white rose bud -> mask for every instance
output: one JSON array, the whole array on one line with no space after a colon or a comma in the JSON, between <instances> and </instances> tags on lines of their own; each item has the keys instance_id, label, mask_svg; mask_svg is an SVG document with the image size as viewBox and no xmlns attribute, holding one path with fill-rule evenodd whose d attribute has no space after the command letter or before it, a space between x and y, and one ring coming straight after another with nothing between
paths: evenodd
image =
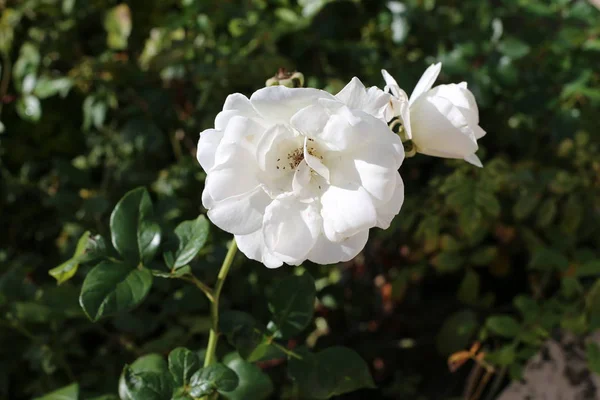
<instances>
[{"instance_id":1,"label":"white rose bud","mask_svg":"<svg viewBox=\"0 0 600 400\"><path fill-rule=\"evenodd\" d=\"M248 257L261 262L271 269L286 264L297 265L307 260L322 264L329 264L352 259L362 250L372 227L387 228L400 209L404 198L404 186L398 171L404 157L403 146L398 136L392 133L385 122L352 106L352 102L361 103L365 99L376 101L378 105L385 105L391 97L381 91L368 93L356 78L339 99L322 90L276 86L259 89L249 99L240 94L230 95L215 121L215 128L202 131L196 157L207 174L202 200L211 221L220 228L235 235L239 249Z\"/></svg>"},{"instance_id":2,"label":"white rose bud","mask_svg":"<svg viewBox=\"0 0 600 400\"><path fill-rule=\"evenodd\" d=\"M382 69L382 73L386 82L386 90L390 92L396 100L397 107L391 106L393 115L400 118L404 126L407 138L411 139L416 148L417 152L432 156L463 159L476 166L482 167L481 161L475 154L478 148L477 140L485 135L485 131L479 126L479 116L478 109L474 96L467 88L467 83L440 85L431 89L441 70L441 62L430 66L424 73L407 102L407 96L390 74Z\"/></svg>"}]
</instances>

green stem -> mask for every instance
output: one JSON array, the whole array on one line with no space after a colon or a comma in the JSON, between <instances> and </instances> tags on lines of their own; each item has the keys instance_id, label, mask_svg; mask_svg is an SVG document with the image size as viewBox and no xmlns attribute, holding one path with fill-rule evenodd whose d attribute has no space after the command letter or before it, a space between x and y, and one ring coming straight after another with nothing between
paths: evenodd
<instances>
[{"instance_id":1,"label":"green stem","mask_svg":"<svg viewBox=\"0 0 600 400\"><path fill-rule=\"evenodd\" d=\"M271 344L272 345L280 350L290 357L296 358L297 359L302 360L302 356L301 356L293 351L278 343L274 341L272 341Z\"/></svg>"},{"instance_id":2,"label":"green stem","mask_svg":"<svg viewBox=\"0 0 600 400\"><path fill-rule=\"evenodd\" d=\"M212 289L207 285L198 279L195 275L191 274L187 275L185 275L180 278L187 281L188 281L192 283L202 291L213 304L214 302L214 294Z\"/></svg>"},{"instance_id":3,"label":"green stem","mask_svg":"<svg viewBox=\"0 0 600 400\"><path fill-rule=\"evenodd\" d=\"M217 280L213 294L213 300L211 306L211 314L212 326L209 335L209 339L204 362L204 367L211 365L215 360L215 354L218 340L219 306L219 301L222 288L236 253L237 249L237 244L234 239L231 243L227 254L223 262L218 275Z\"/></svg>"}]
</instances>

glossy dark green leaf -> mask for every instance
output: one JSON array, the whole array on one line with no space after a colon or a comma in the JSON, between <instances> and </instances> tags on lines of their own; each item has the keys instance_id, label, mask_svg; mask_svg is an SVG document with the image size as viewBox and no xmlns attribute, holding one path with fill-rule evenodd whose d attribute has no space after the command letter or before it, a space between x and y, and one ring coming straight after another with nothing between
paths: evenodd
<instances>
[{"instance_id":1,"label":"glossy dark green leaf","mask_svg":"<svg viewBox=\"0 0 600 400\"><path fill-rule=\"evenodd\" d=\"M201 214L197 219L180 223L175 229L175 233L179 241L179 246L174 255L173 265L172 267L176 269L183 267L191 261L203 247L207 239L209 231L209 224L207 219Z\"/></svg>"},{"instance_id":2,"label":"glossy dark green leaf","mask_svg":"<svg viewBox=\"0 0 600 400\"><path fill-rule=\"evenodd\" d=\"M269 300L269 307L272 314L272 320L276 336L285 339L293 336L303 331L309 324L313 316L316 293L315 284L311 275L305 272L302 276L290 276L278 282Z\"/></svg>"},{"instance_id":3,"label":"glossy dark green leaf","mask_svg":"<svg viewBox=\"0 0 600 400\"><path fill-rule=\"evenodd\" d=\"M326 399L363 388L375 388L367 363L355 351L344 347L330 347L316 354L301 351L301 360L294 357L289 358L288 375L297 383L302 394L307 398Z\"/></svg>"},{"instance_id":4,"label":"glossy dark green leaf","mask_svg":"<svg viewBox=\"0 0 600 400\"><path fill-rule=\"evenodd\" d=\"M259 367L242 359L238 353L232 353L223 358L223 362L226 366L233 370L237 375L239 379L239 383L235 390L225 394L224 397L230 400L245 400L249 399L258 400L262 400L268 398L274 390L272 381L267 374L262 371Z\"/></svg>"},{"instance_id":5,"label":"glossy dark green leaf","mask_svg":"<svg viewBox=\"0 0 600 400\"><path fill-rule=\"evenodd\" d=\"M151 260L157 251L160 244L161 234L159 225L153 219L153 209L151 200L149 195L145 188L137 188L127 193L117 204L112 212L110 220L111 236L112 242L116 250L128 261L136 264L140 261L145 264Z\"/></svg>"},{"instance_id":6,"label":"glossy dark green leaf","mask_svg":"<svg viewBox=\"0 0 600 400\"><path fill-rule=\"evenodd\" d=\"M65 282L74 276L79 266L79 263L86 249L90 235L90 231L86 231L79 239L77 243L76 249L73 255L73 257L60 265L50 270L49 269L49 274L56 279L59 285Z\"/></svg>"},{"instance_id":7,"label":"glossy dark green leaf","mask_svg":"<svg viewBox=\"0 0 600 400\"><path fill-rule=\"evenodd\" d=\"M256 321L252 315L239 311L229 310L222 313L219 319L219 330L226 336L228 340L236 349L241 356L249 362L258 361L266 355L270 345L267 340L266 331L265 326Z\"/></svg>"},{"instance_id":8,"label":"glossy dark green leaf","mask_svg":"<svg viewBox=\"0 0 600 400\"><path fill-rule=\"evenodd\" d=\"M486 328L495 334L509 338L515 337L520 331L521 327L518 321L514 318L510 316L506 315L499 315L495 316L492 316L487 319L485 324Z\"/></svg>"},{"instance_id":9,"label":"glossy dark green leaf","mask_svg":"<svg viewBox=\"0 0 600 400\"><path fill-rule=\"evenodd\" d=\"M173 390L171 376L166 372L142 371L136 372L126 365L123 371L124 382L126 390L126 400L170 400Z\"/></svg>"},{"instance_id":10,"label":"glossy dark green leaf","mask_svg":"<svg viewBox=\"0 0 600 400\"><path fill-rule=\"evenodd\" d=\"M183 386L188 384L192 375L199 370L202 366L201 360L199 358L197 353L182 347L178 347L170 352L168 359L169 369L173 378L175 386Z\"/></svg>"},{"instance_id":11,"label":"glossy dark green leaf","mask_svg":"<svg viewBox=\"0 0 600 400\"><path fill-rule=\"evenodd\" d=\"M128 370L134 373L152 372L160 375L169 374L167 363L161 355L154 353L147 354L138 358L129 366ZM128 390L125 379L125 373L126 369L124 368L120 376L118 389L119 395L122 400L132 400Z\"/></svg>"},{"instance_id":12,"label":"glossy dark green leaf","mask_svg":"<svg viewBox=\"0 0 600 400\"><path fill-rule=\"evenodd\" d=\"M191 377L189 385L190 387L189 394L195 398L203 396L210 395L216 391L220 393L230 392L236 389L239 383L239 379L237 375L233 370L222 364L218 363L203 368L198 371Z\"/></svg>"},{"instance_id":13,"label":"glossy dark green leaf","mask_svg":"<svg viewBox=\"0 0 600 400\"><path fill-rule=\"evenodd\" d=\"M76 382L72 384L64 387L50 393L44 396L35 398L34 400L79 400L79 386Z\"/></svg>"},{"instance_id":14,"label":"glossy dark green leaf","mask_svg":"<svg viewBox=\"0 0 600 400\"><path fill-rule=\"evenodd\" d=\"M149 269L135 267L122 262L103 261L91 270L84 280L80 296L80 305L91 320L95 321L104 316L128 310L138 305L146 296L152 285L152 275Z\"/></svg>"}]
</instances>

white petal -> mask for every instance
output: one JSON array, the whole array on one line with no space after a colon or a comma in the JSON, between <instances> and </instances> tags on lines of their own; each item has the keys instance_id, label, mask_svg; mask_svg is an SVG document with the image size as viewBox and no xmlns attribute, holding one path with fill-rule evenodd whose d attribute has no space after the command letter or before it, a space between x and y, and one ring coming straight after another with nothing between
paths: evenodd
<instances>
[{"instance_id":1,"label":"white petal","mask_svg":"<svg viewBox=\"0 0 600 400\"><path fill-rule=\"evenodd\" d=\"M367 89L358 78L355 77L335 96L350 108L363 111L383 120L385 111L390 101L390 96L377 87L371 87Z\"/></svg>"},{"instance_id":2,"label":"white petal","mask_svg":"<svg viewBox=\"0 0 600 400\"><path fill-rule=\"evenodd\" d=\"M328 168L322 163L320 159L310 154L309 149L309 142L308 138L305 138L304 145L303 153L304 155L304 159L310 168L314 170L318 174L325 179L328 183L330 179L330 172Z\"/></svg>"},{"instance_id":3,"label":"white petal","mask_svg":"<svg viewBox=\"0 0 600 400\"><path fill-rule=\"evenodd\" d=\"M255 231L261 227L265 210L271 201L271 198L259 187L252 191L241 195L230 197L216 203L208 212L209 219L217 226L223 230L230 233L244 235Z\"/></svg>"},{"instance_id":4,"label":"white petal","mask_svg":"<svg viewBox=\"0 0 600 400\"><path fill-rule=\"evenodd\" d=\"M401 177L399 173L396 173L396 180L393 194L387 203L377 206L377 227L384 229L388 229L394 217L399 213L404 201L404 185Z\"/></svg>"},{"instance_id":5,"label":"white petal","mask_svg":"<svg viewBox=\"0 0 600 400\"><path fill-rule=\"evenodd\" d=\"M286 126L281 124L277 124L268 129L260 138L257 143L256 152L256 156L259 167L264 171L267 171L277 173L277 158L281 158L281 154L286 150L281 147L288 148L283 142L294 139L295 137L293 132ZM284 171L280 169L279 174L284 173Z\"/></svg>"},{"instance_id":6,"label":"white petal","mask_svg":"<svg viewBox=\"0 0 600 400\"><path fill-rule=\"evenodd\" d=\"M234 93L236 94L229 95L226 100L222 111L217 116L215 120L215 128L219 130L224 130L226 127L230 119L236 116L243 116L249 118L255 118L259 116L247 97L239 93Z\"/></svg>"},{"instance_id":7,"label":"white petal","mask_svg":"<svg viewBox=\"0 0 600 400\"><path fill-rule=\"evenodd\" d=\"M363 186L374 198L381 202L387 202L393 194L395 183L395 175L397 172L393 167L393 155L382 153L378 160L381 164L376 163L375 159L355 159L355 165ZM388 166L381 165L388 164Z\"/></svg>"},{"instance_id":8,"label":"white petal","mask_svg":"<svg viewBox=\"0 0 600 400\"><path fill-rule=\"evenodd\" d=\"M248 157L244 159L237 159L235 164L229 164L227 168L214 168L207 176L205 183L205 189L210 195L213 200L217 202L221 201L229 197L236 196L252 191L261 184L257 178L258 172L257 168L252 164L252 159Z\"/></svg>"},{"instance_id":9,"label":"white petal","mask_svg":"<svg viewBox=\"0 0 600 400\"><path fill-rule=\"evenodd\" d=\"M313 204L301 203L291 196L282 196L272 202L265 211L263 233L266 246L270 251L283 261L292 265L298 265L302 263L316 242L321 232L321 219L317 207Z\"/></svg>"},{"instance_id":10,"label":"white petal","mask_svg":"<svg viewBox=\"0 0 600 400\"><path fill-rule=\"evenodd\" d=\"M318 104L314 105L311 105L304 108L295 113L290 122L293 127L304 135L310 138L314 138L322 132L330 117L330 114L325 107Z\"/></svg>"},{"instance_id":11,"label":"white petal","mask_svg":"<svg viewBox=\"0 0 600 400\"><path fill-rule=\"evenodd\" d=\"M386 83L385 90L389 90L392 94L393 96L398 97L399 97L400 93L399 91L401 90L396 80L384 69L382 69L381 72Z\"/></svg>"},{"instance_id":12,"label":"white petal","mask_svg":"<svg viewBox=\"0 0 600 400\"><path fill-rule=\"evenodd\" d=\"M197 148L197 159L203 169L207 172L214 166L216 150L223 136L223 132L215 129L207 129L201 132Z\"/></svg>"},{"instance_id":13,"label":"white petal","mask_svg":"<svg viewBox=\"0 0 600 400\"><path fill-rule=\"evenodd\" d=\"M321 213L324 225L324 231L328 239L332 241L339 242L362 231L375 226L377 219L376 211L371 198L367 191L361 187L349 187L345 188L333 186L330 186L323 194L321 201L322 206Z\"/></svg>"},{"instance_id":14,"label":"white petal","mask_svg":"<svg viewBox=\"0 0 600 400\"><path fill-rule=\"evenodd\" d=\"M311 169L306 162L306 160L302 160L296 169L293 177L292 186L293 192L296 196L301 197L299 196L306 197L306 191L310 189L308 188L311 178Z\"/></svg>"},{"instance_id":15,"label":"white petal","mask_svg":"<svg viewBox=\"0 0 600 400\"><path fill-rule=\"evenodd\" d=\"M255 154L255 147L254 140L263 134L264 128L253 120L245 117L237 116L230 120L224 132L223 137L216 150L215 155L213 169L228 163L240 156L240 153L245 151L251 154ZM256 165L256 160L252 162Z\"/></svg>"},{"instance_id":16,"label":"white petal","mask_svg":"<svg viewBox=\"0 0 600 400\"><path fill-rule=\"evenodd\" d=\"M277 268L283 265L283 262L274 255L268 251L264 243L262 229L256 231L246 235L234 235L239 249L246 257L263 263L268 268Z\"/></svg>"},{"instance_id":17,"label":"white petal","mask_svg":"<svg viewBox=\"0 0 600 400\"><path fill-rule=\"evenodd\" d=\"M438 64L433 64L429 67L426 70L420 79L412 93L409 100L409 104L411 105L423 94L431 89L441 70L441 63L436 63Z\"/></svg>"},{"instance_id":18,"label":"white petal","mask_svg":"<svg viewBox=\"0 0 600 400\"><path fill-rule=\"evenodd\" d=\"M274 86L261 89L257 91L251 96L250 101L259 114L271 123L289 123L293 115L299 110L312 104L316 104L318 99L322 98L331 99L335 99L332 95L322 90L307 88L288 88L284 86Z\"/></svg>"},{"instance_id":19,"label":"white petal","mask_svg":"<svg viewBox=\"0 0 600 400\"><path fill-rule=\"evenodd\" d=\"M457 107L453 106L451 102L445 98L427 95L420 98L411 108L411 116L413 141L420 153L437 156L441 153L450 155L454 158L462 158L467 155L475 152L478 148L474 134L466 119Z\"/></svg>"},{"instance_id":20,"label":"white petal","mask_svg":"<svg viewBox=\"0 0 600 400\"><path fill-rule=\"evenodd\" d=\"M483 168L483 166L479 158L473 153L464 157L464 160L478 167Z\"/></svg>"},{"instance_id":21,"label":"white petal","mask_svg":"<svg viewBox=\"0 0 600 400\"><path fill-rule=\"evenodd\" d=\"M456 84L440 85L431 90L431 95L443 97L447 99L455 106L459 109L467 120L471 128L475 134L475 138L478 139L485 135L485 131L478 126L479 122L479 113L477 104L474 95L468 90L465 81L460 84Z\"/></svg>"},{"instance_id":22,"label":"white petal","mask_svg":"<svg viewBox=\"0 0 600 400\"><path fill-rule=\"evenodd\" d=\"M308 255L308 259L312 262L325 265L348 261L355 257L363 249L367 242L369 233L369 230L364 230L340 242L333 242L327 239L325 236L321 235L319 239L311 251Z\"/></svg>"}]
</instances>

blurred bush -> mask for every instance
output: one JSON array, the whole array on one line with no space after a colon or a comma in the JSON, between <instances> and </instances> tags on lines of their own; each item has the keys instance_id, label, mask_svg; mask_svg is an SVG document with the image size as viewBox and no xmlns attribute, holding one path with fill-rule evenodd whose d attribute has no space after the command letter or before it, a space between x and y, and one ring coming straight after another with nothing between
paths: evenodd
<instances>
[{"instance_id":1,"label":"blurred bush","mask_svg":"<svg viewBox=\"0 0 600 400\"><path fill-rule=\"evenodd\" d=\"M83 231L106 234L108 215L119 198L134 186L148 186L161 219L172 225L203 213L200 197L205 176L194 158L199 131L211 126L227 95L236 91L249 95L281 66L304 72L308 85L336 92L355 74L369 85L384 86L379 70L385 67L409 93L428 64L443 61L440 83L467 81L480 106L481 125L489 134L479 143L484 169L478 170L463 162L420 157L407 160L401 170L406 186L406 203L389 231L373 231L365 252L351 262L333 267L305 265L317 279L319 304L316 322L305 335L308 345L318 348L339 344L353 347L370 363L378 389L347 395L342 398L451 398L471 389L466 379L471 364L452 374L445 358L479 340L497 383L487 390L491 397L506 379L520 377L523 364L545 340L561 329L583 335L600 327L600 11L586 0L409 0L405 1L265 0L133 0L126 2L91 0L2 0L0 23L0 227L0 398L19 400L38 396L77 381L83 399L115 392L123 365L150 351L166 354L178 345L200 350L206 343L208 304L199 292L175 280L157 281L148 299L137 310L92 324L85 318L76 301L87 267L60 287L47 271L70 258ZM265 316L265 297L275 280L291 274L291 267L272 271L252 261L238 262L225 288L226 306ZM214 231L203 261L191 264L198 275L212 282L225 251L226 234ZM297 398L292 383L277 363L261 366L273 380L273 398ZM588 354L591 367L599 373L600 351L591 345Z\"/></svg>"}]
</instances>

